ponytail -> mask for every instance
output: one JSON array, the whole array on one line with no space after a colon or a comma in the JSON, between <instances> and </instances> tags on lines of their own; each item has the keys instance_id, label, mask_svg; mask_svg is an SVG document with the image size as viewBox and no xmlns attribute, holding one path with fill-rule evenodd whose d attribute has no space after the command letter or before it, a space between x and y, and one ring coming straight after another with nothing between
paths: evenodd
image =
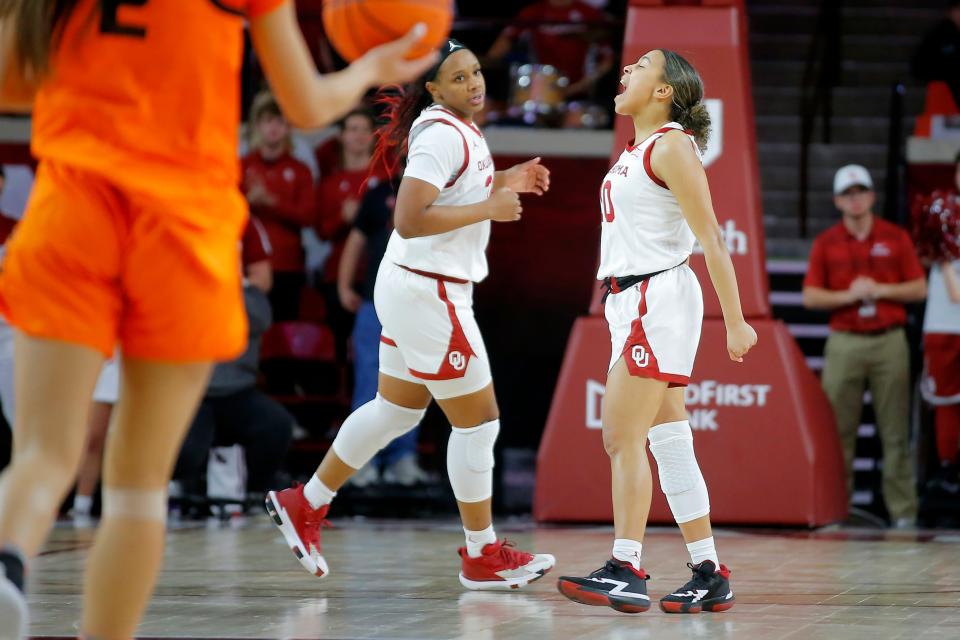
<instances>
[{"instance_id":1,"label":"ponytail","mask_svg":"<svg viewBox=\"0 0 960 640\"><path fill-rule=\"evenodd\" d=\"M389 175L393 174L402 158L406 155L408 138L412 124L423 110L433 102L432 96L426 89L427 76L405 87L395 86L384 87L375 100L375 104L384 108L382 117L387 122L376 131L376 146L371 164L371 168L379 164L385 168Z\"/></svg>"},{"instance_id":2,"label":"ponytail","mask_svg":"<svg viewBox=\"0 0 960 640\"><path fill-rule=\"evenodd\" d=\"M57 40L64 25L75 9L80 0L0 0L0 20L4 20L13 25L14 39L12 52L17 65L16 69L24 78L41 79L49 70L51 53L57 47Z\"/></svg>"},{"instance_id":3,"label":"ponytail","mask_svg":"<svg viewBox=\"0 0 960 640\"><path fill-rule=\"evenodd\" d=\"M674 106L671 113L671 119L682 125L684 129L692 132L698 147L703 153L706 149L711 129L711 120L705 102L701 101L688 108L678 109Z\"/></svg>"},{"instance_id":4,"label":"ponytail","mask_svg":"<svg viewBox=\"0 0 960 640\"><path fill-rule=\"evenodd\" d=\"M671 106L670 119L680 124L686 129L692 132L698 146L702 152L706 150L711 128L710 116L703 100L704 94L704 87L702 79L694 67L683 57L671 50L660 49L665 59L664 70L664 81L674 89L673 101Z\"/></svg>"}]
</instances>

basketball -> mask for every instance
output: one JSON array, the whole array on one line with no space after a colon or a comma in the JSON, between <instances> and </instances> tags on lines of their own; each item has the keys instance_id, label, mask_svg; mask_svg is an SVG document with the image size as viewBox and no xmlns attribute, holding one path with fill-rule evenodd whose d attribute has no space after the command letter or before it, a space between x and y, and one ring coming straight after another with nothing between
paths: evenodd
<instances>
[{"instance_id":1,"label":"basketball","mask_svg":"<svg viewBox=\"0 0 960 640\"><path fill-rule=\"evenodd\" d=\"M323 25L330 42L344 59L352 62L372 48L404 36L416 23L423 23L427 28L427 33L408 55L410 59L422 56L437 48L448 37L452 21L452 4L450 0L325 0L323 6Z\"/></svg>"}]
</instances>

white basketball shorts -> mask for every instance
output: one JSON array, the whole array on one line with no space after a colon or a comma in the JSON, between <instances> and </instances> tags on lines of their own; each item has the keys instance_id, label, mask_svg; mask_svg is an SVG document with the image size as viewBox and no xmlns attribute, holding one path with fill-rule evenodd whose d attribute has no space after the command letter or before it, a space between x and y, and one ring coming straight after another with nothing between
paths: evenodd
<instances>
[{"instance_id":1,"label":"white basketball shorts","mask_svg":"<svg viewBox=\"0 0 960 640\"><path fill-rule=\"evenodd\" d=\"M473 313L472 300L473 284L447 281L409 271L384 259L379 267L374 294L376 311L383 327L379 356L379 370L386 375L426 386L435 399L455 398L473 393L489 385L492 380L487 353Z\"/></svg>"},{"instance_id":2,"label":"white basketball shorts","mask_svg":"<svg viewBox=\"0 0 960 640\"><path fill-rule=\"evenodd\" d=\"M4 416L9 424L13 425L15 413L14 376L14 331L12 326L8 324L4 317L0 314L0 399ZM120 381L119 368L119 353L115 353L114 357L105 362L98 378L93 397L94 401L110 404L114 404L118 401Z\"/></svg>"},{"instance_id":3,"label":"white basketball shorts","mask_svg":"<svg viewBox=\"0 0 960 640\"><path fill-rule=\"evenodd\" d=\"M654 276L618 293L610 293L605 304L605 316L609 326L612 348L609 371L622 356L630 375L667 381L672 386L688 385L699 343L703 314L702 292L696 276L689 266L684 264Z\"/></svg>"},{"instance_id":4,"label":"white basketball shorts","mask_svg":"<svg viewBox=\"0 0 960 640\"><path fill-rule=\"evenodd\" d=\"M119 399L120 387L120 354L117 350L112 358L108 359L104 364L102 368L95 387L93 398L95 402L103 403L112 405L117 403Z\"/></svg>"}]
</instances>

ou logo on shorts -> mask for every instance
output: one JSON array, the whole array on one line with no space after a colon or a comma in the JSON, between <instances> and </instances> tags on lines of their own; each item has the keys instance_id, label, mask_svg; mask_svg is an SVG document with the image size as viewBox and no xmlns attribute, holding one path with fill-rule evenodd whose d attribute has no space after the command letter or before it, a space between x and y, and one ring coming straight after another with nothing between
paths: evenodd
<instances>
[{"instance_id":1,"label":"ou logo on shorts","mask_svg":"<svg viewBox=\"0 0 960 640\"><path fill-rule=\"evenodd\" d=\"M460 351L454 351L449 354L448 359L449 364L457 371L463 371L466 367L467 363L467 359Z\"/></svg>"},{"instance_id":2,"label":"ou logo on shorts","mask_svg":"<svg viewBox=\"0 0 960 640\"><path fill-rule=\"evenodd\" d=\"M639 368L643 368L647 367L649 363L650 355L642 345L636 345L632 347L631 354L632 359Z\"/></svg>"}]
</instances>

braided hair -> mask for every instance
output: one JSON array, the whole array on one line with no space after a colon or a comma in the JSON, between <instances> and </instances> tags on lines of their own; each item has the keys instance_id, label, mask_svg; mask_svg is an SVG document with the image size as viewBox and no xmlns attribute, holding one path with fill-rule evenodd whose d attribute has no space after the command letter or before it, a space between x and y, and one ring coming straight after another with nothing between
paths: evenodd
<instances>
[{"instance_id":1,"label":"braided hair","mask_svg":"<svg viewBox=\"0 0 960 640\"><path fill-rule=\"evenodd\" d=\"M409 132L413 123L423 110L433 103L433 97L426 88L426 83L435 80L444 61L455 52L468 49L465 45L454 39L449 39L441 46L436 64L422 76L406 86L390 85L381 90L374 102L379 107L384 108L380 118L386 122L376 133L377 143L371 166L380 165L387 169L389 174L393 174L402 158L406 156Z\"/></svg>"}]
</instances>

